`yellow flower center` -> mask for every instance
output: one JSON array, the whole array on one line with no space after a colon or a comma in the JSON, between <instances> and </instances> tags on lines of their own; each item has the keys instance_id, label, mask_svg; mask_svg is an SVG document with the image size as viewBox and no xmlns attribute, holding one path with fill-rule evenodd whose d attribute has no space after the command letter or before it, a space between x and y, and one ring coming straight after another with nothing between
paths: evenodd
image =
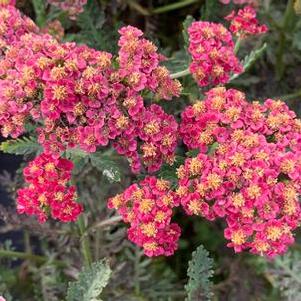
<instances>
[{"instance_id":1,"label":"yellow flower center","mask_svg":"<svg viewBox=\"0 0 301 301\"><path fill-rule=\"evenodd\" d=\"M255 185L252 185L249 187L247 189L248 196L252 199L254 199L260 196L261 194L261 190L259 186L254 184Z\"/></svg>"},{"instance_id":2,"label":"yellow flower center","mask_svg":"<svg viewBox=\"0 0 301 301\"><path fill-rule=\"evenodd\" d=\"M231 241L236 245L240 245L244 244L246 240L246 236L243 231L243 230L239 229L241 230L238 230L232 233L231 237Z\"/></svg>"},{"instance_id":3,"label":"yellow flower center","mask_svg":"<svg viewBox=\"0 0 301 301\"><path fill-rule=\"evenodd\" d=\"M149 135L151 135L159 133L160 129L159 124L157 121L153 121L149 123L144 127L144 132Z\"/></svg>"},{"instance_id":4,"label":"yellow flower center","mask_svg":"<svg viewBox=\"0 0 301 301\"><path fill-rule=\"evenodd\" d=\"M222 182L222 177L215 173L212 173L207 176L207 184L208 188L214 190L214 189L218 189L221 186Z\"/></svg>"},{"instance_id":5,"label":"yellow flower center","mask_svg":"<svg viewBox=\"0 0 301 301\"><path fill-rule=\"evenodd\" d=\"M266 229L267 237L267 238L273 241L274 241L278 240L281 236L283 232L282 229L282 228L275 226L270 226Z\"/></svg>"},{"instance_id":6,"label":"yellow flower center","mask_svg":"<svg viewBox=\"0 0 301 301\"><path fill-rule=\"evenodd\" d=\"M66 87L62 86L54 86L52 89L54 98L58 100L64 100L67 96L67 92Z\"/></svg>"},{"instance_id":7,"label":"yellow flower center","mask_svg":"<svg viewBox=\"0 0 301 301\"><path fill-rule=\"evenodd\" d=\"M142 233L148 237L154 237L156 235L157 231L155 224L150 222L151 223L143 224L141 226Z\"/></svg>"},{"instance_id":8,"label":"yellow flower center","mask_svg":"<svg viewBox=\"0 0 301 301\"><path fill-rule=\"evenodd\" d=\"M139 206L139 210L143 213L148 213L152 210L153 206L153 200L149 199L144 199L140 202Z\"/></svg>"}]
</instances>

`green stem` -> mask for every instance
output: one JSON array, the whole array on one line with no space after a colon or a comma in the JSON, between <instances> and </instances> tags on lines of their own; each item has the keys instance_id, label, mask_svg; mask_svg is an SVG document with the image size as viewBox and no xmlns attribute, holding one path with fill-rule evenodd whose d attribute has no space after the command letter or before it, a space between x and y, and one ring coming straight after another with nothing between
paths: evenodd
<instances>
[{"instance_id":1,"label":"green stem","mask_svg":"<svg viewBox=\"0 0 301 301\"><path fill-rule=\"evenodd\" d=\"M240 48L242 39L239 37L238 38L236 41L234 49L234 53L237 54Z\"/></svg>"},{"instance_id":2,"label":"green stem","mask_svg":"<svg viewBox=\"0 0 301 301\"><path fill-rule=\"evenodd\" d=\"M160 14L164 13L181 8L192 4L195 3L199 2L199 0L186 0L182 1L170 4L160 7L153 9L152 12L154 14Z\"/></svg>"},{"instance_id":3,"label":"green stem","mask_svg":"<svg viewBox=\"0 0 301 301\"><path fill-rule=\"evenodd\" d=\"M87 229L85 233L87 233L91 231L96 229L97 228L104 228L109 226L120 222L121 220L122 222L122 217L120 216L114 216L112 217L107 219L96 223L92 225L92 226Z\"/></svg>"},{"instance_id":4,"label":"green stem","mask_svg":"<svg viewBox=\"0 0 301 301\"><path fill-rule=\"evenodd\" d=\"M86 232L86 229L84 219L81 215L78 221L78 224L81 237L80 242L81 240L81 250L84 260L86 266L88 267L90 266L92 262L92 258L90 246L89 236Z\"/></svg>"},{"instance_id":5,"label":"green stem","mask_svg":"<svg viewBox=\"0 0 301 301\"><path fill-rule=\"evenodd\" d=\"M42 264L48 261L50 259L44 256L36 255L29 253L19 252L15 251L7 250L0 249L0 258L2 257L15 258L27 260L29 260ZM53 263L59 266L64 267L66 266L66 263L58 260L53 260Z\"/></svg>"},{"instance_id":6,"label":"green stem","mask_svg":"<svg viewBox=\"0 0 301 301\"><path fill-rule=\"evenodd\" d=\"M139 13L144 16L150 16L151 14L147 9L143 7L135 1L133 0L128 0L128 5Z\"/></svg>"},{"instance_id":7,"label":"green stem","mask_svg":"<svg viewBox=\"0 0 301 301\"><path fill-rule=\"evenodd\" d=\"M185 69L185 70L171 74L171 78L174 79L175 79L189 75L190 73L189 69Z\"/></svg>"}]
</instances>

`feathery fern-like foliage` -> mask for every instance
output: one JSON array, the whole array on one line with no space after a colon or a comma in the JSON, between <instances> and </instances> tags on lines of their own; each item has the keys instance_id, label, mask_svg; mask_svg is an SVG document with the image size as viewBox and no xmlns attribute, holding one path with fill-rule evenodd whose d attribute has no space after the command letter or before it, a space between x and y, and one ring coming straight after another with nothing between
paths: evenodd
<instances>
[{"instance_id":1,"label":"feathery fern-like foliage","mask_svg":"<svg viewBox=\"0 0 301 301\"><path fill-rule=\"evenodd\" d=\"M67 301L101 301L100 297L99 297L102 292L104 287L108 284L109 279L111 275L111 270L109 266L108 261L104 259L104 260L97 262L93 263L91 267L84 269L79 275L78 281L69 284L67 296Z\"/></svg>"},{"instance_id":2,"label":"feathery fern-like foliage","mask_svg":"<svg viewBox=\"0 0 301 301\"><path fill-rule=\"evenodd\" d=\"M272 280L272 283L275 288L280 289L280 294L284 297L286 301L292 301L301 300L301 256L299 252L295 251L286 254L282 256L277 257L274 261L269 264L267 271L269 275Z\"/></svg>"},{"instance_id":3,"label":"feathery fern-like foliage","mask_svg":"<svg viewBox=\"0 0 301 301\"><path fill-rule=\"evenodd\" d=\"M0 150L5 153L19 155L25 155L36 154L42 151L42 148L38 143L35 138L31 137L23 137L18 139L3 141L0 145Z\"/></svg>"},{"instance_id":4,"label":"feathery fern-like foliage","mask_svg":"<svg viewBox=\"0 0 301 301\"><path fill-rule=\"evenodd\" d=\"M213 275L213 271L212 268L213 264L213 260L209 257L209 253L201 244L192 254L192 258L189 264L187 273L189 278L187 285L185 287L187 294L186 301L204 301L211 300L213 295L212 290L212 283L210 279Z\"/></svg>"}]
</instances>

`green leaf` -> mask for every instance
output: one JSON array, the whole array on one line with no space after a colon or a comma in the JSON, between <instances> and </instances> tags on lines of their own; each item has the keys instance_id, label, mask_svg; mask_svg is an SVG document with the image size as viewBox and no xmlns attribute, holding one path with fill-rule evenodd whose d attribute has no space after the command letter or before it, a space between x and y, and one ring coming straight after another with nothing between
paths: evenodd
<instances>
[{"instance_id":1,"label":"green leaf","mask_svg":"<svg viewBox=\"0 0 301 301\"><path fill-rule=\"evenodd\" d=\"M46 22L46 16L45 1L43 0L32 0L33 5L36 17L36 22L39 27L44 27Z\"/></svg>"},{"instance_id":2,"label":"green leaf","mask_svg":"<svg viewBox=\"0 0 301 301\"><path fill-rule=\"evenodd\" d=\"M99 297L103 290L103 289L108 283L112 272L110 268L107 260L103 260L98 262L93 263L90 268L84 268L82 272L79 275L79 279L75 282L69 283L67 295L67 301L102 301Z\"/></svg>"},{"instance_id":3,"label":"green leaf","mask_svg":"<svg viewBox=\"0 0 301 301\"><path fill-rule=\"evenodd\" d=\"M282 256L277 256L274 261L268 263L268 267L266 272L272 280L271 282L274 287L281 290L279 291L286 300L301 300L301 256L299 252L293 251L294 252L289 252Z\"/></svg>"},{"instance_id":4,"label":"green leaf","mask_svg":"<svg viewBox=\"0 0 301 301\"><path fill-rule=\"evenodd\" d=\"M217 21L217 16L218 8L219 6L218 1L212 0L206 0L204 5L201 7L200 12L201 16L201 20L206 21L208 20L213 21Z\"/></svg>"},{"instance_id":5,"label":"green leaf","mask_svg":"<svg viewBox=\"0 0 301 301\"><path fill-rule=\"evenodd\" d=\"M199 153L200 152L199 149L195 149L191 150L187 152L186 151L186 156L189 157L196 157Z\"/></svg>"},{"instance_id":6,"label":"green leaf","mask_svg":"<svg viewBox=\"0 0 301 301\"><path fill-rule=\"evenodd\" d=\"M115 22L113 26L106 26L105 23L106 20L104 12L97 1L93 0L88 0L87 4L86 4L82 13L78 15L77 20L77 24L81 29L78 33L74 34L67 34L64 40L70 41L74 41L78 43L82 43L94 48L101 50L107 51L112 53L116 53L118 48L117 43L118 35L117 28L120 24L119 22Z\"/></svg>"},{"instance_id":7,"label":"green leaf","mask_svg":"<svg viewBox=\"0 0 301 301\"><path fill-rule=\"evenodd\" d=\"M212 155L218 147L219 145L219 143L218 142L214 142L213 144L209 146L208 150L207 154L208 152L208 155Z\"/></svg>"},{"instance_id":8,"label":"green leaf","mask_svg":"<svg viewBox=\"0 0 301 301\"><path fill-rule=\"evenodd\" d=\"M187 284L185 287L187 294L186 301L200 301L211 300L213 295L212 290L212 283L209 279L213 276L213 272L212 268L213 264L213 260L209 256L208 252L201 244L192 254L192 258L189 263L188 272L187 272L189 279Z\"/></svg>"},{"instance_id":9,"label":"green leaf","mask_svg":"<svg viewBox=\"0 0 301 301\"><path fill-rule=\"evenodd\" d=\"M234 80L242 74L249 70L252 65L258 60L265 51L267 49L267 45L265 42L261 47L250 52L250 54L245 57L242 61L243 69L243 73L239 74L234 74L230 79L230 81Z\"/></svg>"},{"instance_id":10,"label":"green leaf","mask_svg":"<svg viewBox=\"0 0 301 301\"><path fill-rule=\"evenodd\" d=\"M188 15L184 21L183 24L183 28L182 33L184 41L184 43L186 51L187 51L189 44L189 38L188 29L190 26L195 20L191 15Z\"/></svg>"},{"instance_id":11,"label":"green leaf","mask_svg":"<svg viewBox=\"0 0 301 301\"><path fill-rule=\"evenodd\" d=\"M24 138L20 138L13 140L9 140L1 143L0 146L0 150L6 153L18 155L23 155L36 154L42 151L42 148L38 142L32 137L22 137Z\"/></svg>"},{"instance_id":12,"label":"green leaf","mask_svg":"<svg viewBox=\"0 0 301 301\"><path fill-rule=\"evenodd\" d=\"M119 167L116 161L112 159L110 155L108 155L100 153L94 153L90 155L90 158L92 166L99 170L111 183L116 182L120 182L121 180L121 172Z\"/></svg>"}]
</instances>

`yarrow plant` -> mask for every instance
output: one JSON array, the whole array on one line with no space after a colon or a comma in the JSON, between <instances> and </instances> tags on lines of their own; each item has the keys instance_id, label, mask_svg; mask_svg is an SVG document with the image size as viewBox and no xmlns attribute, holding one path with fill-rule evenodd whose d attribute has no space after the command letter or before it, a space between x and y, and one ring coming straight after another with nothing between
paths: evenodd
<instances>
[{"instance_id":1,"label":"yarrow plant","mask_svg":"<svg viewBox=\"0 0 301 301\"><path fill-rule=\"evenodd\" d=\"M134 172L141 170L141 161L149 171L158 170L164 161L172 163L177 142L177 124L173 116L167 114L156 103L146 108L141 93L152 93L156 99L170 99L174 96L178 96L181 90L181 84L176 80L172 80L167 69L159 64L164 58L157 53L157 48L149 41L142 38L142 31L130 26L120 29L118 68L113 67L113 58L111 54L71 43L62 44L49 35L39 33L33 23L22 17L13 6L8 6L0 10L4 16L3 21L19 18L17 33L3 33L3 40L10 44L10 48L3 48L5 55L0 62L0 93L1 97L0 110L0 128L3 136L16 138L25 133L25 124L43 124L37 127L38 139L44 150L45 158L58 160L65 150L77 147L86 152L95 152L97 148L107 146L111 140L117 152L127 157ZM22 208L19 212L30 213L32 209ZM41 221L45 219L42 213L35 212Z\"/></svg>"},{"instance_id":2,"label":"yarrow plant","mask_svg":"<svg viewBox=\"0 0 301 301\"><path fill-rule=\"evenodd\" d=\"M146 175L145 178L109 200L108 207L116 209L124 221L129 224L128 238L142 248L147 256L172 255L176 249L181 230L179 225L171 221L176 207L181 207L187 215L198 215L210 221L220 218L224 220L226 226L224 234L229 246L237 252L248 250L253 253L272 257L285 252L288 246L294 242L293 232L300 223L301 145L301 122L283 102L267 99L264 103L248 102L243 92L218 86L207 91L204 101L197 101L183 110L179 125L174 116L167 114L159 104L152 102L180 96L182 87L179 81L162 64L165 58L153 43L143 37L143 32L134 26L124 26L119 31L118 56L74 43L63 43L59 41L63 33L60 23L50 24L48 29L39 30L31 20L24 16L8 1L2 1L0 12L0 129L3 136L17 138L26 133L26 128L30 125L36 130L38 141L43 150L23 171L26 186L17 192L17 212L36 216L41 223L51 217L63 222L76 221L84 207L76 201L76 188L70 184L73 164L62 156L73 149L89 154L110 146L127 158L134 173L140 172L151 173L158 172L164 163L173 164L178 143L182 141L188 151L197 151L197 156L184 158L183 163L177 170L176 185L160 177ZM200 87L220 85L228 83L232 75L243 72L243 67L237 56L233 35L238 39L267 32L267 27L258 23L255 10L248 6L225 18L231 23L229 30L217 23L194 21L188 29L189 39L188 50L192 58L189 70ZM79 13L86 1L74 2L51 2L70 12L71 18ZM51 32L51 28L58 29L57 39L44 32Z\"/></svg>"}]
</instances>

